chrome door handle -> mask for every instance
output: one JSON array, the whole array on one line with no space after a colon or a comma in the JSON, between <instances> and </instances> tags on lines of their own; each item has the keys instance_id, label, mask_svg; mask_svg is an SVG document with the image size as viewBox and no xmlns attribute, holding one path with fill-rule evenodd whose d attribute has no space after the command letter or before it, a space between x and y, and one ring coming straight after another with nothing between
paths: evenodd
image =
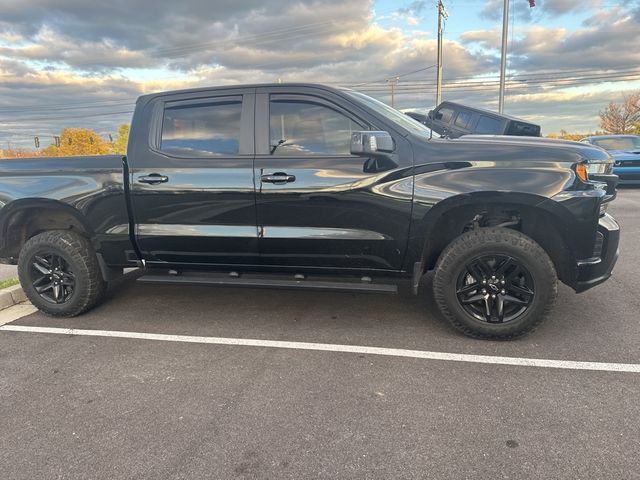
<instances>
[{"instance_id":1,"label":"chrome door handle","mask_svg":"<svg viewBox=\"0 0 640 480\"><path fill-rule=\"evenodd\" d=\"M139 177L137 182L153 185L164 183L168 182L169 177L155 173L153 173L148 175Z\"/></svg>"},{"instance_id":2,"label":"chrome door handle","mask_svg":"<svg viewBox=\"0 0 640 480\"><path fill-rule=\"evenodd\" d=\"M285 173L281 172L274 172L276 173L270 174L261 175L261 181L264 183L276 183L281 184L293 182L297 179L294 175L289 175Z\"/></svg>"}]
</instances>

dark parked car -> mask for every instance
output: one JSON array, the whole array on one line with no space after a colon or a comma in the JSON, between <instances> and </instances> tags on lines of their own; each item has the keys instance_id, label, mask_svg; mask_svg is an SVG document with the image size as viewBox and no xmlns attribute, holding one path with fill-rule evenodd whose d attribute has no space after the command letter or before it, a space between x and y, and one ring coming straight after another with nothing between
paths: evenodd
<instances>
[{"instance_id":1,"label":"dark parked car","mask_svg":"<svg viewBox=\"0 0 640 480\"><path fill-rule=\"evenodd\" d=\"M606 150L614 158L614 173L619 176L621 184L629 184L640 185L640 136L636 135L600 135L587 137L581 140L582 142L597 146Z\"/></svg>"},{"instance_id":2,"label":"dark parked car","mask_svg":"<svg viewBox=\"0 0 640 480\"><path fill-rule=\"evenodd\" d=\"M456 138L469 134L527 136L539 137L541 133L540 126L515 117L447 101L442 103L435 109L428 112L425 117L424 111L416 110L404 112L408 115L424 124L443 137Z\"/></svg>"},{"instance_id":3,"label":"dark parked car","mask_svg":"<svg viewBox=\"0 0 640 480\"><path fill-rule=\"evenodd\" d=\"M209 88L145 95L136 103L127 156L22 159L0 163L0 257L7 263L18 263L20 281L31 302L52 316L74 316L89 310L101 300L108 284L130 266L147 268L139 281L164 284L331 289L359 292L394 293L405 286L416 295L423 275L432 269L435 301L444 317L465 334L483 338L514 338L534 329L550 310L556 297L558 279L580 293L608 279L618 256L619 226L605 211L615 192L616 177L610 174L613 161L604 150L579 143L515 137L430 139L428 130L395 109L358 92L308 84L277 84ZM588 174L595 167L599 175Z\"/></svg>"}]
</instances>

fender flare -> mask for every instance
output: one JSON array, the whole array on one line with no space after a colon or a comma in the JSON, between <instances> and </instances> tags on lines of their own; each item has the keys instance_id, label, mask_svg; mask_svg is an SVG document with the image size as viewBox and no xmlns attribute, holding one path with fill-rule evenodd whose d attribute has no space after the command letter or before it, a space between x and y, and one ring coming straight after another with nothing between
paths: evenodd
<instances>
[{"instance_id":1,"label":"fender flare","mask_svg":"<svg viewBox=\"0 0 640 480\"><path fill-rule=\"evenodd\" d=\"M430 246L429 239L433 237L443 216L455 209L467 207L480 207L485 204L498 205L519 206L538 210L555 220L555 225L564 243L568 245L568 241L570 237L570 227L575 223L575 219L567 208L558 202L552 201L546 197L534 194L517 192L481 191L454 195L443 200L428 208L423 214L414 216L412 224L407 257L405 264L406 271L413 271L414 284L425 270Z\"/></svg>"},{"instance_id":2,"label":"fender flare","mask_svg":"<svg viewBox=\"0 0 640 480\"><path fill-rule=\"evenodd\" d=\"M90 239L94 238L95 233L82 213L78 210L67 204L57 200L42 198L28 198L15 200L5 205L0 211L0 251L6 248L6 242L9 237L9 230L11 219L22 212L29 209L41 209L54 210L68 215L75 219L82 227L85 233Z\"/></svg>"}]
</instances>

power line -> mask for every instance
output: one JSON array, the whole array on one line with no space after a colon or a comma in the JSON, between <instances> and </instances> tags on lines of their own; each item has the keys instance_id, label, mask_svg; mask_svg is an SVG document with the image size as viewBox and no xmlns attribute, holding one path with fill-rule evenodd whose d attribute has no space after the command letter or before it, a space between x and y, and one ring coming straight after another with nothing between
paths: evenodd
<instances>
[{"instance_id":1,"label":"power line","mask_svg":"<svg viewBox=\"0 0 640 480\"><path fill-rule=\"evenodd\" d=\"M616 77L620 75L629 75L638 73L638 69L609 70L587 75L566 75L575 73L588 72L593 72L593 68L585 68L560 71L553 71L533 73L523 73L510 75L508 83L521 82L532 84L542 81L573 79L591 79L595 80ZM0 107L0 113L42 113L47 110L55 110L54 114L61 110L102 109L123 106L132 106L136 103L134 98L130 101L123 99L49 104L18 107ZM474 88L477 86L496 85L498 81L492 81L498 76L483 76L480 80L474 81L469 79L478 77L450 77L445 85L445 89L457 88L461 86ZM327 84L331 84L356 88L368 86L367 90L378 87L388 89L386 82L387 78L383 79L361 82L323 82ZM391 77L403 77L434 68L435 64L426 67L399 74ZM421 81L411 81L401 83L400 87L419 85L435 85L435 82ZM458 80L467 80L462 83Z\"/></svg>"},{"instance_id":2,"label":"power line","mask_svg":"<svg viewBox=\"0 0 640 480\"><path fill-rule=\"evenodd\" d=\"M370 81L353 85L350 86L355 87L363 86L375 83L384 82L388 81L391 78L401 78L413 74L431 69L436 67L438 65L435 64L422 68L412 71L400 74L392 75L383 79L379 80Z\"/></svg>"},{"instance_id":3,"label":"power line","mask_svg":"<svg viewBox=\"0 0 640 480\"><path fill-rule=\"evenodd\" d=\"M78 118L84 118L104 116L111 115L118 115L131 114L135 111L131 110L126 111L110 112L106 112L90 114L64 116L60 116L36 117L21 117L17 119L23 122L26 121L41 121L60 120ZM14 122L3 122L6 123L16 123Z\"/></svg>"},{"instance_id":4,"label":"power line","mask_svg":"<svg viewBox=\"0 0 640 480\"><path fill-rule=\"evenodd\" d=\"M631 77L640 75L640 70L634 70L623 73L606 73L590 75L561 77L562 76L538 78L524 78L507 80L511 84L521 84L525 85L532 84L542 84L546 83L550 85L557 85L567 81L587 81L604 80L612 78L618 78ZM445 88L452 89L460 87L482 87L495 86L499 81L488 80L486 81L450 82ZM420 82L409 82L405 83L400 87L415 86L435 86L435 82L422 81ZM384 85L370 85L367 90L376 89L374 88L384 89Z\"/></svg>"}]
</instances>

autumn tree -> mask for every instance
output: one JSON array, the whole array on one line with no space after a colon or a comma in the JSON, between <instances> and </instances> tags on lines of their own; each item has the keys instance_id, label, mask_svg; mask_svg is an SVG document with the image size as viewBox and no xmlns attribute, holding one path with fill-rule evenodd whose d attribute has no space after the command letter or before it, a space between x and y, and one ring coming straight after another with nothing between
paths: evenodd
<instances>
[{"instance_id":1,"label":"autumn tree","mask_svg":"<svg viewBox=\"0 0 640 480\"><path fill-rule=\"evenodd\" d=\"M116 136L114 140L112 150L114 154L125 155L126 153L130 127L128 124L121 124L118 128Z\"/></svg>"},{"instance_id":2,"label":"autumn tree","mask_svg":"<svg viewBox=\"0 0 640 480\"><path fill-rule=\"evenodd\" d=\"M547 135L548 138L568 140L574 141L578 141L586 137L597 135L601 135L605 132L595 131L597 132L575 133L570 133L563 129L558 133L551 133Z\"/></svg>"},{"instance_id":3,"label":"autumn tree","mask_svg":"<svg viewBox=\"0 0 640 480\"><path fill-rule=\"evenodd\" d=\"M640 123L640 91L624 96L621 105L611 101L605 110L599 112L602 129L609 133L616 134L633 133L637 130Z\"/></svg>"},{"instance_id":4,"label":"autumn tree","mask_svg":"<svg viewBox=\"0 0 640 480\"><path fill-rule=\"evenodd\" d=\"M14 148L8 149L0 150L0 158L6 159L11 158L25 158L41 156L42 154L41 152L30 149L22 148Z\"/></svg>"},{"instance_id":5,"label":"autumn tree","mask_svg":"<svg viewBox=\"0 0 640 480\"><path fill-rule=\"evenodd\" d=\"M51 145L44 150L46 156L66 156L89 155L101 155L110 153L112 146L93 130L84 128L66 128L62 130L60 137L60 146Z\"/></svg>"}]
</instances>

